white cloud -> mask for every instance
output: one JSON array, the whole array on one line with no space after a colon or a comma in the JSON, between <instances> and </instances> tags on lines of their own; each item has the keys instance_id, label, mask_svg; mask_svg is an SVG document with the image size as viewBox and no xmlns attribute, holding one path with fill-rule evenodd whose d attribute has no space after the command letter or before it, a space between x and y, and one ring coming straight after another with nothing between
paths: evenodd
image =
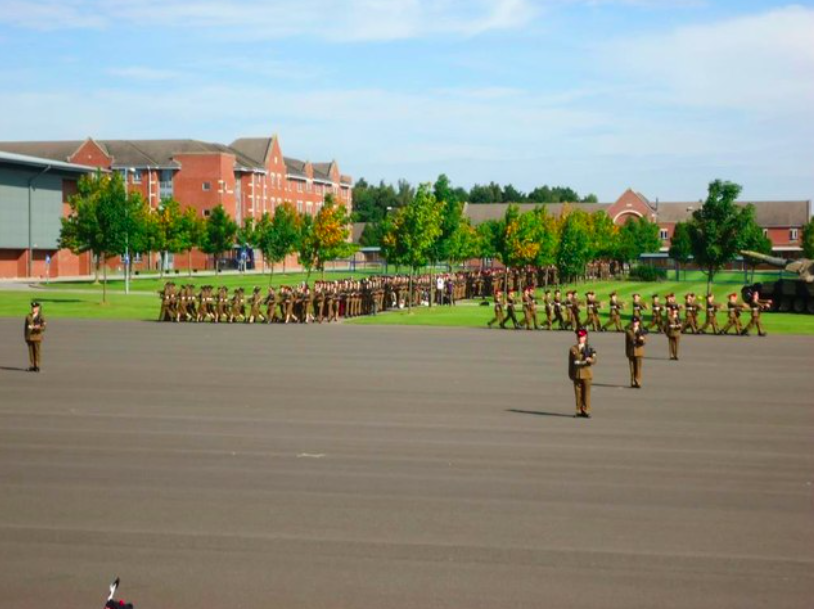
<instances>
[{"instance_id":1,"label":"white cloud","mask_svg":"<svg viewBox=\"0 0 814 609\"><path fill-rule=\"evenodd\" d=\"M418 38L442 34L470 36L492 31L516 28L526 25L535 15L533 0L281 0L272 3L260 0L77 0L0 0L0 22L22 28L40 30L103 28L118 26L181 29L205 29L217 36L268 39L302 36L338 41L370 41Z\"/></svg>"},{"instance_id":2,"label":"white cloud","mask_svg":"<svg viewBox=\"0 0 814 609\"><path fill-rule=\"evenodd\" d=\"M790 110L814 118L814 9L793 6L764 13L740 17L716 23L683 27L664 34L624 40L600 51L607 68L632 79L652 92L650 97L673 104L701 108L723 108L777 115Z\"/></svg>"}]
</instances>

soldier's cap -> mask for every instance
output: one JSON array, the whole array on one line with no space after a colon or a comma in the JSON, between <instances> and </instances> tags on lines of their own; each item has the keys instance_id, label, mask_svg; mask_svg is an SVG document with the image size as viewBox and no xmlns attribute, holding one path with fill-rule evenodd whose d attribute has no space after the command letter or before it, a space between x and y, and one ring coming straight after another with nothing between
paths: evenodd
<instances>
[{"instance_id":1,"label":"soldier's cap","mask_svg":"<svg viewBox=\"0 0 814 609\"><path fill-rule=\"evenodd\" d=\"M31 308L39 307L42 305L37 301L31 301Z\"/></svg>"},{"instance_id":2,"label":"soldier's cap","mask_svg":"<svg viewBox=\"0 0 814 609\"><path fill-rule=\"evenodd\" d=\"M659 298L659 294L654 294L653 293L652 298Z\"/></svg>"},{"instance_id":3,"label":"soldier's cap","mask_svg":"<svg viewBox=\"0 0 814 609\"><path fill-rule=\"evenodd\" d=\"M737 298L737 294L736 293L732 293L728 295L728 298Z\"/></svg>"},{"instance_id":4,"label":"soldier's cap","mask_svg":"<svg viewBox=\"0 0 814 609\"><path fill-rule=\"evenodd\" d=\"M616 296L617 294L617 292L613 291L615 292L611 292L610 295L611 296Z\"/></svg>"},{"instance_id":5,"label":"soldier's cap","mask_svg":"<svg viewBox=\"0 0 814 609\"><path fill-rule=\"evenodd\" d=\"M632 323L635 323L640 322L640 318L637 316L633 316L631 320Z\"/></svg>"},{"instance_id":6,"label":"soldier's cap","mask_svg":"<svg viewBox=\"0 0 814 609\"><path fill-rule=\"evenodd\" d=\"M707 299L714 297L714 294L710 292L711 293L707 293L706 296Z\"/></svg>"},{"instance_id":7,"label":"soldier's cap","mask_svg":"<svg viewBox=\"0 0 814 609\"><path fill-rule=\"evenodd\" d=\"M577 336L580 337L587 336L588 332L587 333L587 329L583 328L579 328L581 329L577 330Z\"/></svg>"}]
</instances>

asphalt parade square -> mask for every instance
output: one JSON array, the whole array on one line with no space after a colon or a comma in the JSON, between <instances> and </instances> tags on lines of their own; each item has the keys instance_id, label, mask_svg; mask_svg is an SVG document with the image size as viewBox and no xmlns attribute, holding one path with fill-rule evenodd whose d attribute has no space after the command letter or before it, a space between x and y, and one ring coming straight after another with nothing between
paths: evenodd
<instances>
[{"instance_id":1,"label":"asphalt parade square","mask_svg":"<svg viewBox=\"0 0 814 609\"><path fill-rule=\"evenodd\" d=\"M207 607L500 609L504 607L611 608L810 608L814 594L814 392L814 338L801 336L736 337L684 336L680 360L669 361L666 337L651 334L645 353L642 390L631 389L623 334L590 335L598 356L593 385L593 419L575 419L573 387L566 373L573 333L347 325L268 326L53 320L43 349L41 374L29 373L19 319L1 319L0 352L0 606L15 609L54 604L64 607L100 607L115 575L122 581L119 595L139 608Z\"/></svg>"}]
</instances>

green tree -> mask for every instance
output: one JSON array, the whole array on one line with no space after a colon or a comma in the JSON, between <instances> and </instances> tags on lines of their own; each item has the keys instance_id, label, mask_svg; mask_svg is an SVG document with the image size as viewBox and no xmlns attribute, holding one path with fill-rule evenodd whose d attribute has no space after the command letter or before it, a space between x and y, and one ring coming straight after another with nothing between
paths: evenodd
<instances>
[{"instance_id":1,"label":"green tree","mask_svg":"<svg viewBox=\"0 0 814 609\"><path fill-rule=\"evenodd\" d=\"M501 226L503 221L497 220L488 220L479 224L476 228L480 250L480 257L492 259L497 257L497 246L502 231Z\"/></svg>"},{"instance_id":2,"label":"green tree","mask_svg":"<svg viewBox=\"0 0 814 609\"><path fill-rule=\"evenodd\" d=\"M188 207L183 212L180 219L180 225L181 229L177 237L177 253L187 253L187 265L188 275L191 276L192 272L192 250L203 246L204 235L206 230L206 222L198 213L197 209L193 207Z\"/></svg>"},{"instance_id":3,"label":"green tree","mask_svg":"<svg viewBox=\"0 0 814 609\"><path fill-rule=\"evenodd\" d=\"M238 226L234 220L228 215L221 204L212 209L206 221L202 242L202 250L206 253L214 256L215 271L220 271L220 259L223 252L231 250L234 246L238 230Z\"/></svg>"},{"instance_id":4,"label":"green tree","mask_svg":"<svg viewBox=\"0 0 814 609\"><path fill-rule=\"evenodd\" d=\"M166 260L168 253L177 253L183 251L183 245L184 227L182 223L182 214L179 202L173 198L164 198L152 215L152 237L151 250L159 252L160 268L160 274L162 278L167 264Z\"/></svg>"},{"instance_id":5,"label":"green tree","mask_svg":"<svg viewBox=\"0 0 814 609\"><path fill-rule=\"evenodd\" d=\"M639 259L642 254L646 253L659 252L661 245L661 241L659 237L659 226L645 217L631 218L620 228L616 251L616 258L621 262L631 263Z\"/></svg>"},{"instance_id":6,"label":"green tree","mask_svg":"<svg viewBox=\"0 0 814 609\"><path fill-rule=\"evenodd\" d=\"M748 221L747 211L735 204L736 200L741 191L741 185L726 181L716 180L709 184L708 196L702 207L692 213L692 220L688 223L693 253L695 261L707 276L707 291L708 291L716 273L726 264L734 260L742 246L744 229Z\"/></svg>"},{"instance_id":7,"label":"green tree","mask_svg":"<svg viewBox=\"0 0 814 609\"><path fill-rule=\"evenodd\" d=\"M515 188L512 184L508 184L502 188L501 199L503 200L501 201L511 203L511 202L518 203L524 202L527 200L527 196L523 193Z\"/></svg>"},{"instance_id":8,"label":"green tree","mask_svg":"<svg viewBox=\"0 0 814 609\"><path fill-rule=\"evenodd\" d=\"M564 282L571 281L584 274L586 264L590 261L592 250L590 232L590 218L586 212L576 209L565 209L561 218L560 240L557 256L557 264L560 280Z\"/></svg>"},{"instance_id":9,"label":"green tree","mask_svg":"<svg viewBox=\"0 0 814 609\"><path fill-rule=\"evenodd\" d=\"M314 217L308 214L303 214L300 216L299 229L299 235L297 241L297 253L300 264L305 268L307 272L306 283L308 283L311 273L317 265L318 259L318 252L317 239L315 235L314 224Z\"/></svg>"},{"instance_id":10,"label":"green tree","mask_svg":"<svg viewBox=\"0 0 814 609\"><path fill-rule=\"evenodd\" d=\"M803 252L803 256L810 259L814 259L814 217L812 217L807 224L803 227L801 237Z\"/></svg>"},{"instance_id":11,"label":"green tree","mask_svg":"<svg viewBox=\"0 0 814 609\"><path fill-rule=\"evenodd\" d=\"M744 224L741 233L741 249L754 251L762 254L771 255L772 251L772 241L763 233L763 229L757 222L756 215L756 211L753 205L749 204L743 208L744 216L743 220ZM754 273L758 262L747 257L745 260L747 267L751 269L752 279L754 281Z\"/></svg>"},{"instance_id":12,"label":"green tree","mask_svg":"<svg viewBox=\"0 0 814 609\"><path fill-rule=\"evenodd\" d=\"M319 270L324 274L325 263L349 256L355 251L355 247L350 241L350 219L345 206L336 203L330 194L325 197L325 202L316 215L313 225L313 231L315 262L315 268Z\"/></svg>"},{"instance_id":13,"label":"green tree","mask_svg":"<svg viewBox=\"0 0 814 609\"><path fill-rule=\"evenodd\" d=\"M500 185L492 181L489 185L483 185L475 184L471 189L469 193L469 202L474 204L483 203L498 203L503 202L503 194Z\"/></svg>"},{"instance_id":14,"label":"green tree","mask_svg":"<svg viewBox=\"0 0 814 609\"><path fill-rule=\"evenodd\" d=\"M441 233L442 207L436 199L429 184L424 184L419 187L411 203L397 210L392 219L388 217L386 231L382 244L382 250L387 262L408 266L410 271L408 307L412 308L414 278L416 269L427 265L434 244Z\"/></svg>"},{"instance_id":15,"label":"green tree","mask_svg":"<svg viewBox=\"0 0 814 609\"><path fill-rule=\"evenodd\" d=\"M600 259L606 260L615 258L618 246L618 239L619 229L610 217L605 211L599 211L590 215L591 241L591 258L595 260Z\"/></svg>"},{"instance_id":16,"label":"green tree","mask_svg":"<svg viewBox=\"0 0 814 609\"><path fill-rule=\"evenodd\" d=\"M149 232L147 204L139 192L127 193L121 173L103 174L98 171L95 175L81 177L77 185L77 193L69 198L70 214L61 220L60 247L68 248L75 253L91 252L95 257L97 269L101 263L104 276L103 281L102 302L106 304L107 266L107 257L136 252L147 246Z\"/></svg>"},{"instance_id":17,"label":"green tree","mask_svg":"<svg viewBox=\"0 0 814 609\"><path fill-rule=\"evenodd\" d=\"M301 217L292 203L286 202L277 206L271 219L270 232L268 238L267 249L264 253L272 266L272 278L275 263L283 262L283 269L285 273L285 261L288 256L298 250L301 231Z\"/></svg>"},{"instance_id":18,"label":"green tree","mask_svg":"<svg viewBox=\"0 0 814 609\"><path fill-rule=\"evenodd\" d=\"M681 264L685 264L689 262L692 256L692 244L689 229L687 223L683 222L679 222L675 225L669 250L669 256L675 261L676 267L676 280L680 280L680 270Z\"/></svg>"},{"instance_id":19,"label":"green tree","mask_svg":"<svg viewBox=\"0 0 814 609\"><path fill-rule=\"evenodd\" d=\"M536 258L531 263L539 267L552 265L556 265L557 261L557 253L559 246L560 239L559 228L557 219L548 214L544 206L538 206L530 213L536 215L535 230L535 238L540 245Z\"/></svg>"}]
</instances>

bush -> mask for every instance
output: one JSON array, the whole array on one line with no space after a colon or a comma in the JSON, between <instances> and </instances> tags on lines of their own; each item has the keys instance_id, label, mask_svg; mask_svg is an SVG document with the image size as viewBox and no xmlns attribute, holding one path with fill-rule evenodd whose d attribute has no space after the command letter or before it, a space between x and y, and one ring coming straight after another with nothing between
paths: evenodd
<instances>
[{"instance_id":1,"label":"bush","mask_svg":"<svg viewBox=\"0 0 814 609\"><path fill-rule=\"evenodd\" d=\"M663 268L646 265L636 265L629 271L629 279L648 282L654 282L666 280L667 271Z\"/></svg>"}]
</instances>

